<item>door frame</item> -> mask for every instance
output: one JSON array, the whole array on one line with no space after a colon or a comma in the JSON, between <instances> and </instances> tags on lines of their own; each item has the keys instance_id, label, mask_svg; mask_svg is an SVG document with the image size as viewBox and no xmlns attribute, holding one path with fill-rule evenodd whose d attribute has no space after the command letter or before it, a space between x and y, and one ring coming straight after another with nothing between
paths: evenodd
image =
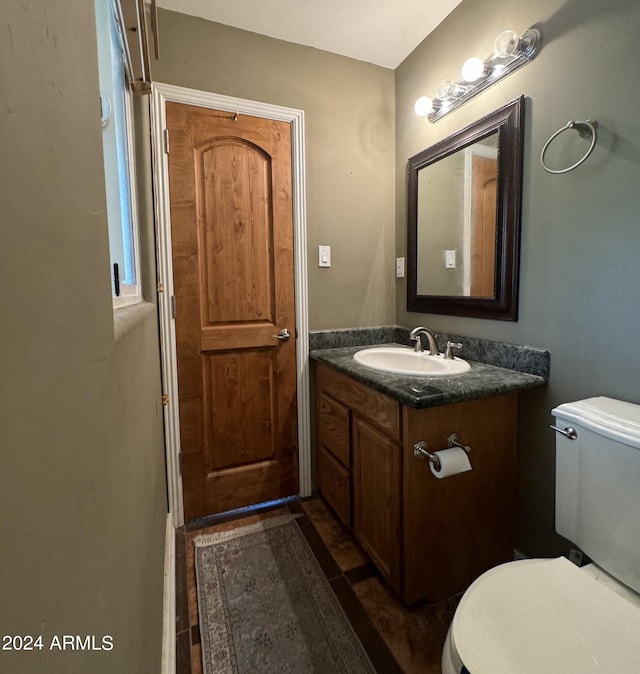
<instances>
[{"instance_id":1,"label":"door frame","mask_svg":"<svg viewBox=\"0 0 640 674\"><path fill-rule=\"evenodd\" d=\"M299 496L311 496L310 376L309 371L306 215L304 119L304 111L156 82L152 85L151 104L151 137L158 278L158 310L159 314L163 394L167 397L164 403L165 444L169 508L175 528L184 525L183 495L180 467L180 433L178 399L176 338L172 301L174 295L169 190L168 157L165 151L166 102L174 102L292 123L292 195L294 238L294 267L295 281L297 400Z\"/></svg>"},{"instance_id":2,"label":"door frame","mask_svg":"<svg viewBox=\"0 0 640 674\"><path fill-rule=\"evenodd\" d=\"M473 160L474 156L497 159L497 148L475 144L464 149L463 206L463 296L470 297L471 275L471 246L473 191L472 185L473 179Z\"/></svg>"}]
</instances>

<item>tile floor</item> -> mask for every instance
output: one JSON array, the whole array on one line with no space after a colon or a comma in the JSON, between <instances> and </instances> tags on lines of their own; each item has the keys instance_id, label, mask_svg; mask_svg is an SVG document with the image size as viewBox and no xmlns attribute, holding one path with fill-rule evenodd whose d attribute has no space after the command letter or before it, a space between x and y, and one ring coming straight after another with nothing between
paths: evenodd
<instances>
[{"instance_id":1,"label":"tile floor","mask_svg":"<svg viewBox=\"0 0 640 674\"><path fill-rule=\"evenodd\" d=\"M312 498L301 501L295 500L246 515L221 516L195 521L176 531L177 653L176 674L202 674L193 549L191 542L195 536L214 531L227 530L265 518L289 512L303 514L298 521L309 544L377 671L386 674L401 673L440 674L440 656L446 633L458 600L454 598L435 605L420 605L408 608L396 597L350 535L337 520L321 498Z\"/></svg>"}]
</instances>

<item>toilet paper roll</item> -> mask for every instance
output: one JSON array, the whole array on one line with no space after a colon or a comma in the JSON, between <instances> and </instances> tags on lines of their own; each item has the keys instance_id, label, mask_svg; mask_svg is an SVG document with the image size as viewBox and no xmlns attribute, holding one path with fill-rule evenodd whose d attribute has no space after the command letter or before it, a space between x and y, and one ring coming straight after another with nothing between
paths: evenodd
<instances>
[{"instance_id":1,"label":"toilet paper roll","mask_svg":"<svg viewBox=\"0 0 640 674\"><path fill-rule=\"evenodd\" d=\"M431 471L437 478L441 479L464 472L472 470L468 455L463 449L456 447L434 452L440 461L440 471L436 470L433 462L429 462Z\"/></svg>"}]
</instances>

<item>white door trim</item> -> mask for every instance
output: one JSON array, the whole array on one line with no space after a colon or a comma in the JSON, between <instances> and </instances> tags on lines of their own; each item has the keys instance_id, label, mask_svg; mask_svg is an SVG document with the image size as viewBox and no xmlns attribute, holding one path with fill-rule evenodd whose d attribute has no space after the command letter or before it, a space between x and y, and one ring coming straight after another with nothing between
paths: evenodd
<instances>
[{"instance_id":1,"label":"white door trim","mask_svg":"<svg viewBox=\"0 0 640 674\"><path fill-rule=\"evenodd\" d=\"M175 674L176 670L176 551L175 541L176 537L171 512L166 517L165 536L164 584L163 601L163 628L161 674Z\"/></svg>"},{"instance_id":2,"label":"white door trim","mask_svg":"<svg viewBox=\"0 0 640 674\"><path fill-rule=\"evenodd\" d=\"M463 296L470 296L471 292L471 245L473 186L473 156L479 156L489 158L497 159L497 148L477 143L464 149L464 181L463 212Z\"/></svg>"},{"instance_id":3,"label":"white door trim","mask_svg":"<svg viewBox=\"0 0 640 674\"><path fill-rule=\"evenodd\" d=\"M307 279L304 111L236 98L154 82L152 86L151 111L152 157L159 282L164 286L158 297L162 359L162 376L163 392L168 395L168 402L164 408L164 417L169 506L175 527L184 525L183 499L179 457L180 449L175 323L172 312L173 281L168 166L164 133L166 127L165 102L174 102L236 112L291 123L292 135L293 218L294 234L296 326L297 396L299 459L299 496L311 495L311 454Z\"/></svg>"}]
</instances>

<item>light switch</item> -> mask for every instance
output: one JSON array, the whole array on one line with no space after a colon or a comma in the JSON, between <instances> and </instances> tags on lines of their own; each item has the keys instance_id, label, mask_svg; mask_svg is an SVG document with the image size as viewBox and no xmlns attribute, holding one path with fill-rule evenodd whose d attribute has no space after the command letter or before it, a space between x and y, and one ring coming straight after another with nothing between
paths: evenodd
<instances>
[{"instance_id":1,"label":"light switch","mask_svg":"<svg viewBox=\"0 0 640 674\"><path fill-rule=\"evenodd\" d=\"M405 274L405 257L397 257L396 260L396 278L404 278Z\"/></svg>"},{"instance_id":2,"label":"light switch","mask_svg":"<svg viewBox=\"0 0 640 674\"><path fill-rule=\"evenodd\" d=\"M456 269L456 250L445 250L445 269Z\"/></svg>"},{"instance_id":3,"label":"light switch","mask_svg":"<svg viewBox=\"0 0 640 674\"><path fill-rule=\"evenodd\" d=\"M331 246L321 245L319 247L319 261L318 263L319 267L331 267Z\"/></svg>"}]
</instances>

